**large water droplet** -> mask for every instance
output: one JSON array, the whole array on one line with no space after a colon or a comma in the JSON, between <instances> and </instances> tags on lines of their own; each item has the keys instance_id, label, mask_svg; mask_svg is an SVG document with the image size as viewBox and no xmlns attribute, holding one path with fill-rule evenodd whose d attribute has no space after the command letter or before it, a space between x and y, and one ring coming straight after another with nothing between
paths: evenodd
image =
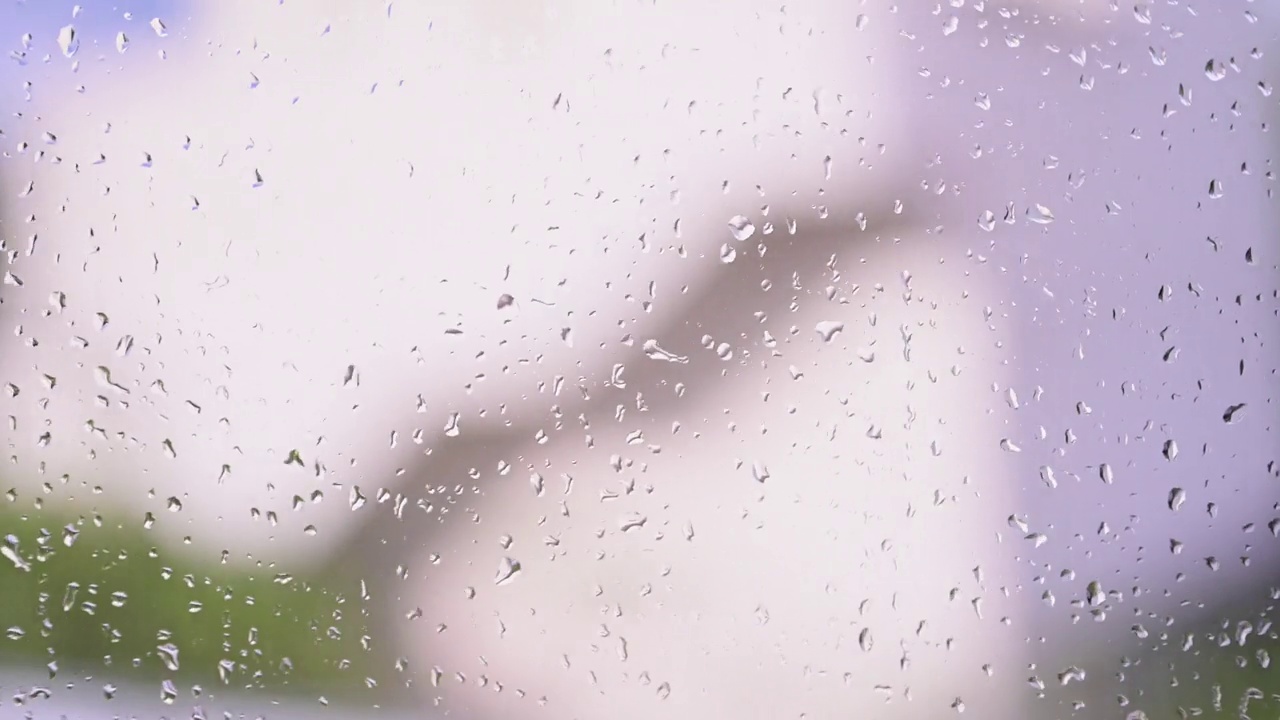
<instances>
[{"instance_id":1,"label":"large water droplet","mask_svg":"<svg viewBox=\"0 0 1280 720\"><path fill-rule=\"evenodd\" d=\"M838 321L828 320L819 322L815 325L815 329L824 342L829 342L838 334L845 329L845 323Z\"/></svg>"},{"instance_id":2,"label":"large water droplet","mask_svg":"<svg viewBox=\"0 0 1280 720\"><path fill-rule=\"evenodd\" d=\"M513 581L521 570L521 564L517 561L509 557L505 557L500 561L494 582L498 585L505 585Z\"/></svg>"},{"instance_id":3,"label":"large water droplet","mask_svg":"<svg viewBox=\"0 0 1280 720\"><path fill-rule=\"evenodd\" d=\"M157 653L168 670L173 671L179 670L179 649L171 643L167 643L157 647Z\"/></svg>"},{"instance_id":4,"label":"large water droplet","mask_svg":"<svg viewBox=\"0 0 1280 720\"><path fill-rule=\"evenodd\" d=\"M69 58L74 56L77 52L79 47L79 39L75 29L72 25L68 25L61 28L57 37L57 42L64 56Z\"/></svg>"},{"instance_id":5,"label":"large water droplet","mask_svg":"<svg viewBox=\"0 0 1280 720\"><path fill-rule=\"evenodd\" d=\"M1030 221L1037 224L1049 224L1055 221L1054 213L1047 207L1038 203L1027 209L1027 216Z\"/></svg>"},{"instance_id":6,"label":"large water droplet","mask_svg":"<svg viewBox=\"0 0 1280 720\"><path fill-rule=\"evenodd\" d=\"M749 239L755 232L755 227L749 219L741 215L737 215L729 220L730 231L734 239L740 242Z\"/></svg>"},{"instance_id":7,"label":"large water droplet","mask_svg":"<svg viewBox=\"0 0 1280 720\"><path fill-rule=\"evenodd\" d=\"M683 364L688 362L688 358L668 351L661 347L655 339L649 339L643 345L643 350L646 356L652 359Z\"/></svg>"}]
</instances>

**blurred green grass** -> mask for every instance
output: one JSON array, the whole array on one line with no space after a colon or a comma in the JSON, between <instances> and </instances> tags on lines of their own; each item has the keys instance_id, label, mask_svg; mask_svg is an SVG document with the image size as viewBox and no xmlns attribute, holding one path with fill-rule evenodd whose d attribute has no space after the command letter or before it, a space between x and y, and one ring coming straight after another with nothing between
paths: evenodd
<instances>
[{"instance_id":1,"label":"blurred green grass","mask_svg":"<svg viewBox=\"0 0 1280 720\"><path fill-rule=\"evenodd\" d=\"M1273 591L1258 592L1260 588L1233 588L1239 595L1217 598L1220 607L1215 614L1222 619L1202 623L1169 634L1173 640L1153 652L1134 656L1142 663L1128 672L1147 697L1129 696L1135 707L1161 708L1162 714L1147 712L1150 720L1162 717L1280 718L1280 636L1271 621L1277 602L1257 601L1270 595ZM1241 623L1248 623L1250 631L1244 638L1240 633ZM1194 638L1189 648L1183 644L1184 634Z\"/></svg>"},{"instance_id":2,"label":"blurred green grass","mask_svg":"<svg viewBox=\"0 0 1280 720\"><path fill-rule=\"evenodd\" d=\"M156 547L147 531L87 518L0 508L0 629L0 659L57 670L122 673L138 681L166 679L191 683L303 693L322 691L348 697L374 685L369 669L382 665L369 649L367 613L358 596L344 595L332 586L340 581L328 576L329 584L310 577L286 575L271 567L251 572L216 563L203 564ZM177 648L177 662L166 662L163 645Z\"/></svg>"}]
</instances>

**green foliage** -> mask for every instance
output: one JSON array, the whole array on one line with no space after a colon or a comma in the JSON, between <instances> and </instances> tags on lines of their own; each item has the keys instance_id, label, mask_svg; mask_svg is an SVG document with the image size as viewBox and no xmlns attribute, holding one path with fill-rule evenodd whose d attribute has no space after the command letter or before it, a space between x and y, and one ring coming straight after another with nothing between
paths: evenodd
<instances>
[{"instance_id":1,"label":"green foliage","mask_svg":"<svg viewBox=\"0 0 1280 720\"><path fill-rule=\"evenodd\" d=\"M44 512L28 515L0 508L0 536L5 536L6 557L0 558L0 656L84 671L124 671L137 680L168 678L185 682L308 692L322 687L331 694L348 694L364 687L370 658L361 641L367 621L358 597L348 598L306 578L283 575L269 568L255 574L219 564L209 566L154 548L146 531L81 519L68 522ZM176 669L166 662L158 648L170 644L179 650Z\"/></svg>"}]
</instances>

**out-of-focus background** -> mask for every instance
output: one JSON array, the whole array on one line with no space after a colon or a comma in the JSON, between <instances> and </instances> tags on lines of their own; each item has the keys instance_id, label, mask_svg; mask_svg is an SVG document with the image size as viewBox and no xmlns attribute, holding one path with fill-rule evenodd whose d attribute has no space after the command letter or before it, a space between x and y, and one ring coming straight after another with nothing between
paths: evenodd
<instances>
[{"instance_id":1,"label":"out-of-focus background","mask_svg":"<svg viewBox=\"0 0 1280 720\"><path fill-rule=\"evenodd\" d=\"M1280 599L1280 467L1276 467L1277 255L1273 145L1276 11L1265 2L1046 0L718 2L286 1L83 3L0 1L7 64L0 73L0 237L5 253L0 360L6 462L0 470L0 717L740 717L1251 718L1280 715L1275 608Z\"/></svg>"}]
</instances>

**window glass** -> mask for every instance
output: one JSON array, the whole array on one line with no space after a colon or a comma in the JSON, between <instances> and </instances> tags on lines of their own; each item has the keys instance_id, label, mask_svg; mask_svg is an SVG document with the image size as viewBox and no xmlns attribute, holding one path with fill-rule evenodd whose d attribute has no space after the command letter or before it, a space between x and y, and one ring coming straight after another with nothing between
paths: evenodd
<instances>
[{"instance_id":1,"label":"window glass","mask_svg":"<svg viewBox=\"0 0 1280 720\"><path fill-rule=\"evenodd\" d=\"M0 717L919 718L1275 716L1275 604L1280 598L1280 474L1275 449L1277 262L1274 157L1276 12L1268 2L1159 0L801 0L792 3L637 0L264 1L85 3L0 0L0 103L1 387L5 459L0 488Z\"/></svg>"}]
</instances>

